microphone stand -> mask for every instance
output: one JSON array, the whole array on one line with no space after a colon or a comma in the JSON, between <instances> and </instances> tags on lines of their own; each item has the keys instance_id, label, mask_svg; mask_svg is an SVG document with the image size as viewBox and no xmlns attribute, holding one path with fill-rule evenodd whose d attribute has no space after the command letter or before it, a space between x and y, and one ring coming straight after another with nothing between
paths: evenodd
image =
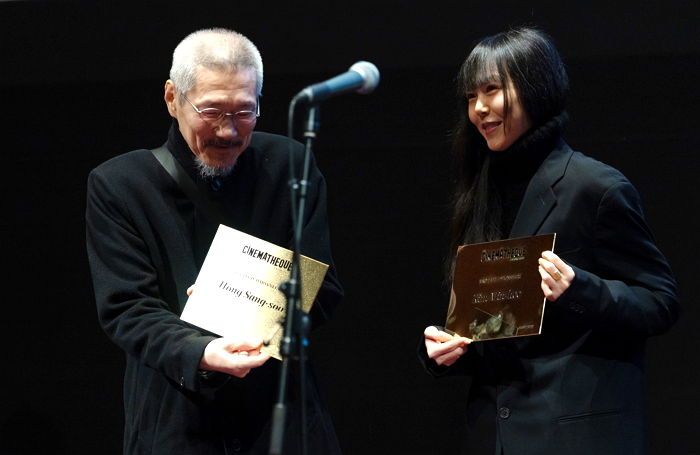
<instances>
[{"instance_id":1,"label":"microphone stand","mask_svg":"<svg viewBox=\"0 0 700 455\"><path fill-rule=\"evenodd\" d=\"M308 364L307 351L309 345L308 336L310 325L309 315L303 309L301 303L302 287L300 267L300 260L304 215L308 185L308 178L313 144L319 125L319 109L317 104L312 104L309 108L304 136L306 140L302 174L302 180L297 179L293 154L289 153L291 207L293 228L293 247L292 268L289 280L279 287L285 295L287 301L283 337L280 348L282 359L277 402L273 408L269 455L282 455L287 405L287 385L290 374L291 360L297 360L299 368L299 399L301 432L300 436L302 455L308 455L308 438L306 401L307 397L306 384L307 368ZM299 98L299 94L290 102L289 115L289 136L292 137L294 108Z\"/></svg>"}]
</instances>

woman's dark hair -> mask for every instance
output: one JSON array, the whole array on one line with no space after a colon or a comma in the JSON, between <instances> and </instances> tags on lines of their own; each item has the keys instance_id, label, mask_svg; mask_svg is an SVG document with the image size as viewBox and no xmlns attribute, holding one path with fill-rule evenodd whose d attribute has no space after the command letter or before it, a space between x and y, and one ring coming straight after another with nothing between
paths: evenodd
<instances>
[{"instance_id":1,"label":"woman's dark hair","mask_svg":"<svg viewBox=\"0 0 700 455\"><path fill-rule=\"evenodd\" d=\"M485 38L474 47L462 65L457 77L457 93L459 104L459 117L453 132L452 149L454 157L456 176L456 187L454 195L450 254L446 264L448 281L451 281L454 264L454 256L459 245L500 239L509 233L501 233L501 205L488 177L490 157L485 141L468 118L468 101L465 94L488 82L496 82L503 88L505 113L504 126L508 127L509 100L508 95L509 88L513 88L534 129L538 127L564 111L569 87L567 74L563 63L551 39L543 32L534 28L522 27Z\"/></svg>"}]
</instances>

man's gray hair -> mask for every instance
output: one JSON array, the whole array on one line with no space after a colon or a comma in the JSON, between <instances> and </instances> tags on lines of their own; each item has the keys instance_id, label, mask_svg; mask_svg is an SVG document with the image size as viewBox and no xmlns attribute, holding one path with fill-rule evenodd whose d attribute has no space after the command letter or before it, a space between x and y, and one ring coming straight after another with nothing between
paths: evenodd
<instances>
[{"instance_id":1,"label":"man's gray hair","mask_svg":"<svg viewBox=\"0 0 700 455\"><path fill-rule=\"evenodd\" d=\"M256 89L258 96L261 95L263 79L263 66L261 56L256 46L247 38L238 32L221 28L213 28L200 30L192 33L183 39L174 50L172 64L170 71L170 79L177 89L181 103L185 93L195 87L197 70L200 66L213 70L231 72L236 72L242 69L253 69L256 74Z\"/></svg>"}]
</instances>

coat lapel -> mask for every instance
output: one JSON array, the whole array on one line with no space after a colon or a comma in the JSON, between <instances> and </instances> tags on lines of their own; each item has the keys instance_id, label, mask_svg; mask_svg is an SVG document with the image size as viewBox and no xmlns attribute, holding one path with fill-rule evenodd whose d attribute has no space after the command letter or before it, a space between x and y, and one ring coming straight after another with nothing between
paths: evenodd
<instances>
[{"instance_id":1,"label":"coat lapel","mask_svg":"<svg viewBox=\"0 0 700 455\"><path fill-rule=\"evenodd\" d=\"M570 147L560 140L554 150L549 154L530 181L512 227L509 238L514 238L535 235L544 221L556 204L557 198L552 186L562 178L573 152Z\"/></svg>"}]
</instances>

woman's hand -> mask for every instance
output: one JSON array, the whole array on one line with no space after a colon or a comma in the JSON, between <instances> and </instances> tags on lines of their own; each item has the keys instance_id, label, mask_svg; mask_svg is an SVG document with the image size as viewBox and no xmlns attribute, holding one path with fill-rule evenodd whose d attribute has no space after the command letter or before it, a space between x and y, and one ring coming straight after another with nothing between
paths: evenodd
<instances>
[{"instance_id":1,"label":"woman's hand","mask_svg":"<svg viewBox=\"0 0 700 455\"><path fill-rule=\"evenodd\" d=\"M433 359L438 365L450 366L456 362L461 356L467 352L467 348L471 340L464 337L453 336L445 332L440 330L434 326L428 326L424 332L425 344L429 359Z\"/></svg>"},{"instance_id":2,"label":"woman's hand","mask_svg":"<svg viewBox=\"0 0 700 455\"><path fill-rule=\"evenodd\" d=\"M569 287L575 276L574 270L555 254L550 251L544 251L539 259L539 271L542 279L541 283L541 287L547 300L554 301L558 299Z\"/></svg>"}]
</instances>

